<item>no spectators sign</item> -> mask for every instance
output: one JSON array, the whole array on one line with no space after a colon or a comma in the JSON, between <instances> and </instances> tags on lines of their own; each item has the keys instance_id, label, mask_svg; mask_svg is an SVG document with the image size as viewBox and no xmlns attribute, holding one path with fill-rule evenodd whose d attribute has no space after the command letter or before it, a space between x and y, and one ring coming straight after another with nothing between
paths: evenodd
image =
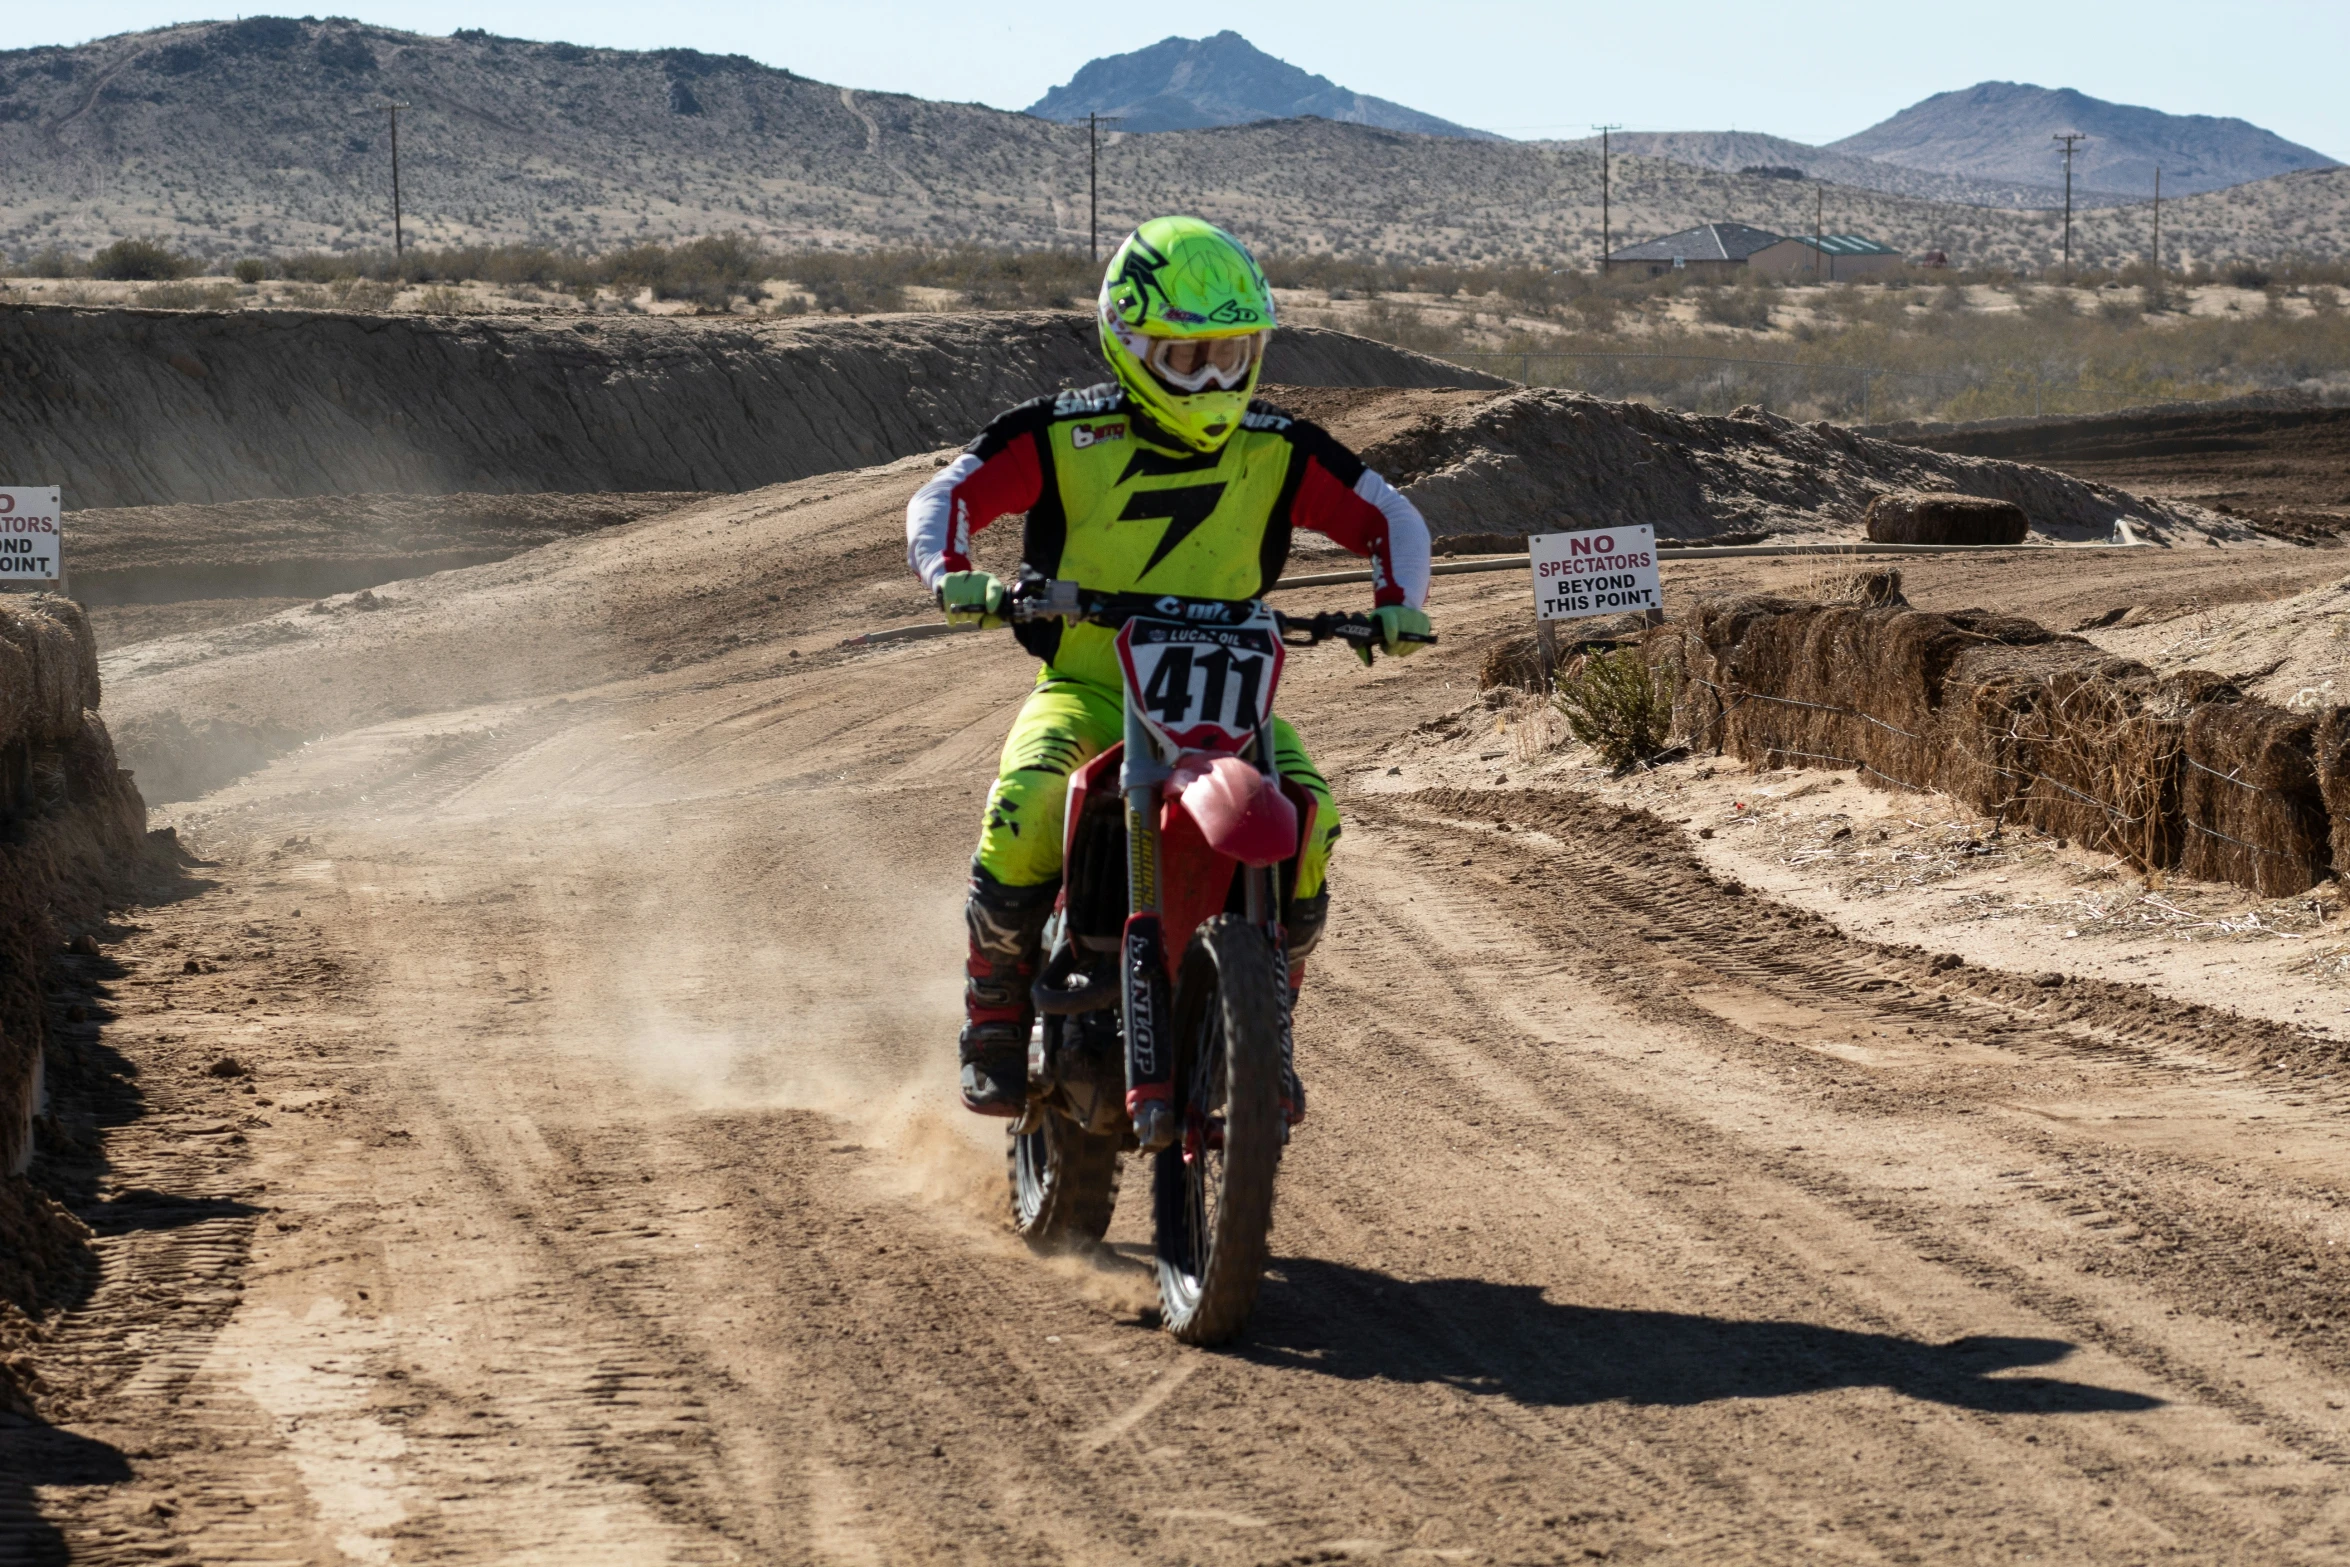
<instances>
[{"instance_id":1,"label":"no spectators sign","mask_svg":"<svg viewBox=\"0 0 2350 1567\"><path fill-rule=\"evenodd\" d=\"M1551 621L1630 611L1663 610L1653 526L1642 525L1617 529L1530 536L1528 541L1538 620Z\"/></svg>"},{"instance_id":2,"label":"no spectators sign","mask_svg":"<svg viewBox=\"0 0 2350 1567\"><path fill-rule=\"evenodd\" d=\"M57 580L60 574L61 540L60 490L56 487L0 487L0 580Z\"/></svg>"}]
</instances>

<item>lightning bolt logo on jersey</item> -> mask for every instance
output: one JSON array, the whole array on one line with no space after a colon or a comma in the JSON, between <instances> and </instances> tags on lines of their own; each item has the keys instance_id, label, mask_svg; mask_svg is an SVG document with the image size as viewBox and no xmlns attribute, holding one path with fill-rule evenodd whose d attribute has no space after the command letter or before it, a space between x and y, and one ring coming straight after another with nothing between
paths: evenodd
<instances>
[{"instance_id":1,"label":"lightning bolt logo on jersey","mask_svg":"<svg viewBox=\"0 0 2350 1567\"><path fill-rule=\"evenodd\" d=\"M1146 417L1114 383L1038 399L1005 412L919 496L910 511L909 555L917 570L967 569L971 534L997 517L1025 511L1023 563L1046 576L1075 580L1089 588L1232 600L1256 597L1281 574L1295 527L1310 528L1373 560L1377 601L1398 604L1426 578L1426 533L1410 504L1318 426L1252 401L1232 436L1213 453L1198 453L1161 439ZM1017 628L1022 641L1057 672L1116 692L1121 682L1109 631L1042 620Z\"/></svg>"}]
</instances>

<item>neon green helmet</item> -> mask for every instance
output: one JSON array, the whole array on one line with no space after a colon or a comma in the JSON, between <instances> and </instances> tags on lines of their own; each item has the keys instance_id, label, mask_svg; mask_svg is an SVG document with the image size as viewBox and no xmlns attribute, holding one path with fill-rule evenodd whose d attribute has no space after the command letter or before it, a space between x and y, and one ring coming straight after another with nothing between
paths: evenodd
<instances>
[{"instance_id":1,"label":"neon green helmet","mask_svg":"<svg viewBox=\"0 0 2350 1567\"><path fill-rule=\"evenodd\" d=\"M1100 340L1106 359L1132 401L1167 434L1199 453L1215 452L1236 432L1258 378L1276 312L1271 287L1249 251L1228 233L1196 217L1170 216L1147 221L1125 240L1109 262L1099 297Z\"/></svg>"}]
</instances>

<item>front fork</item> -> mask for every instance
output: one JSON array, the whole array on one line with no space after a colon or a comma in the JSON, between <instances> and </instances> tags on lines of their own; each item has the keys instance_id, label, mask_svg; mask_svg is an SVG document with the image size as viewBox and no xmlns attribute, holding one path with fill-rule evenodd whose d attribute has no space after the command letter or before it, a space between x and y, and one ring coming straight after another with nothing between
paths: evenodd
<instances>
[{"instance_id":1,"label":"front fork","mask_svg":"<svg viewBox=\"0 0 2350 1567\"><path fill-rule=\"evenodd\" d=\"M1167 1036L1172 1020L1164 952L1160 874L1160 798L1171 770L1129 698L1124 713L1124 741L1120 785L1125 807L1129 895L1122 949L1122 1004L1126 1052L1127 1108L1146 1151L1164 1145L1172 1133L1172 1040Z\"/></svg>"}]
</instances>

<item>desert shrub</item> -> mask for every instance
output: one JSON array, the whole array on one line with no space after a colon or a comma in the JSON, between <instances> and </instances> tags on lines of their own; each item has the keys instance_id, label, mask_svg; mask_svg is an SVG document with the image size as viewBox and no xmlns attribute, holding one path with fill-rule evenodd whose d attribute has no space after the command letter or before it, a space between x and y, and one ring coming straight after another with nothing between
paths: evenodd
<instances>
[{"instance_id":1,"label":"desert shrub","mask_svg":"<svg viewBox=\"0 0 2350 1567\"><path fill-rule=\"evenodd\" d=\"M1620 770L1660 753L1669 734L1676 685L1669 667L1651 667L1639 649L1628 647L1589 655L1555 681L1553 701L1575 739L1594 748L1607 763Z\"/></svg>"},{"instance_id":2,"label":"desert shrub","mask_svg":"<svg viewBox=\"0 0 2350 1567\"><path fill-rule=\"evenodd\" d=\"M232 275L240 284L257 285L269 276L270 267L266 260L256 257L241 258L233 264Z\"/></svg>"},{"instance_id":3,"label":"desert shrub","mask_svg":"<svg viewBox=\"0 0 2350 1567\"><path fill-rule=\"evenodd\" d=\"M206 285L185 281L174 281L149 288L138 295L133 303L145 308L180 310L233 308L237 298L234 286L225 282Z\"/></svg>"},{"instance_id":4,"label":"desert shrub","mask_svg":"<svg viewBox=\"0 0 2350 1567\"><path fill-rule=\"evenodd\" d=\"M1772 323L1771 302L1767 294L1759 288L1742 286L1734 288L1711 288L1703 291L1698 304L1699 318L1705 322L1752 330L1768 330Z\"/></svg>"},{"instance_id":5,"label":"desert shrub","mask_svg":"<svg viewBox=\"0 0 2350 1567\"><path fill-rule=\"evenodd\" d=\"M484 314L484 306L478 298L464 289L440 283L421 290L412 307L420 313L442 315Z\"/></svg>"},{"instance_id":6,"label":"desert shrub","mask_svg":"<svg viewBox=\"0 0 2350 1567\"><path fill-rule=\"evenodd\" d=\"M351 256L320 252L306 252L285 258L280 264L279 273L288 280L311 283L327 284L354 278L359 275L357 265Z\"/></svg>"},{"instance_id":7,"label":"desert shrub","mask_svg":"<svg viewBox=\"0 0 2350 1567\"><path fill-rule=\"evenodd\" d=\"M90 260L90 276L101 279L119 281L164 281L188 276L197 270L197 262L152 240L128 238L118 240L95 253Z\"/></svg>"},{"instance_id":8,"label":"desert shrub","mask_svg":"<svg viewBox=\"0 0 2350 1567\"><path fill-rule=\"evenodd\" d=\"M2268 288L2272 281L2272 274L2265 268L2248 264L2237 264L2227 268L2226 281L2233 287L2250 290L2263 290Z\"/></svg>"},{"instance_id":9,"label":"desert shrub","mask_svg":"<svg viewBox=\"0 0 2350 1567\"><path fill-rule=\"evenodd\" d=\"M31 257L24 266L25 276L46 279L63 279L87 274L86 264L60 249L49 247Z\"/></svg>"}]
</instances>

